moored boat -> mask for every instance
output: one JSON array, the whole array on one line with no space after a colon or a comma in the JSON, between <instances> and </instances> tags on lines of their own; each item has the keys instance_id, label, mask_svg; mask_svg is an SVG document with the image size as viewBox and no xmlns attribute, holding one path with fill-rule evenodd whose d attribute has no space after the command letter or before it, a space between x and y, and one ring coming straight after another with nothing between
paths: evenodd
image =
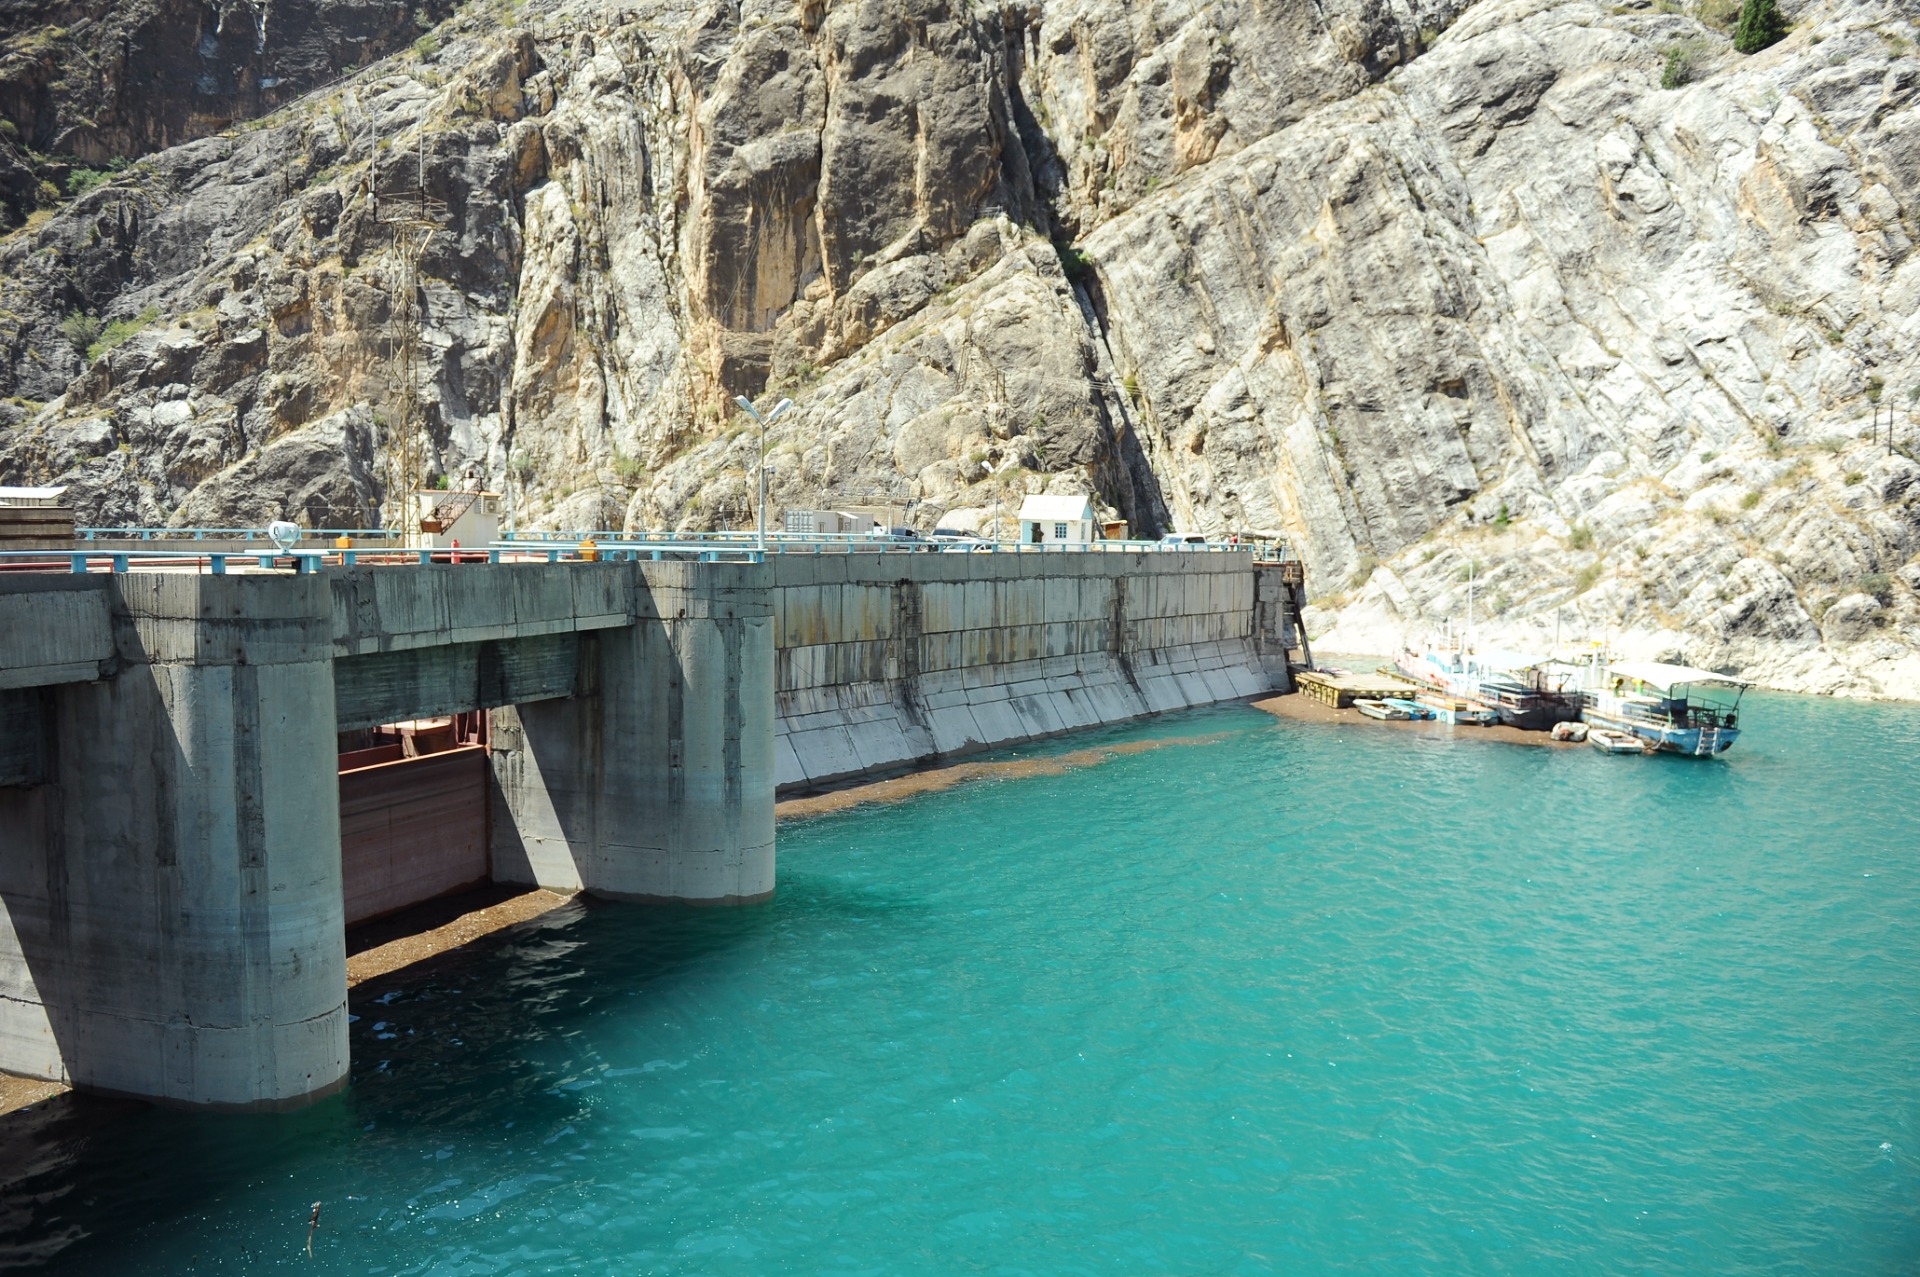
<instances>
[{"instance_id":1,"label":"moored boat","mask_svg":"<svg viewBox=\"0 0 1920 1277\"><path fill-rule=\"evenodd\" d=\"M1654 662L1615 662L1595 665L1596 685L1588 690L1582 716L1591 727L1629 734L1650 750L1699 757L1714 757L1730 748L1741 733L1738 726L1739 702L1750 684L1745 680L1691 667Z\"/></svg>"},{"instance_id":2,"label":"moored boat","mask_svg":"<svg viewBox=\"0 0 1920 1277\"><path fill-rule=\"evenodd\" d=\"M1587 743L1604 753L1617 754L1641 754L1647 752L1644 744L1639 738L1630 733L1603 728L1591 728L1586 735Z\"/></svg>"},{"instance_id":3,"label":"moored boat","mask_svg":"<svg viewBox=\"0 0 1920 1277\"><path fill-rule=\"evenodd\" d=\"M1403 711L1409 719L1420 720L1431 719L1435 717L1434 711L1415 699L1388 697L1381 699L1385 705Z\"/></svg>"},{"instance_id":4,"label":"moored boat","mask_svg":"<svg viewBox=\"0 0 1920 1277\"><path fill-rule=\"evenodd\" d=\"M1491 710L1468 699L1440 695L1435 693L1423 693L1417 699L1419 704L1428 709L1436 720L1451 724L1478 725L1492 725L1498 722L1497 715Z\"/></svg>"},{"instance_id":5,"label":"moored boat","mask_svg":"<svg viewBox=\"0 0 1920 1277\"><path fill-rule=\"evenodd\" d=\"M1501 672L1481 679L1476 699L1494 711L1503 724L1529 731L1549 731L1559 723L1577 721L1584 703L1581 694L1557 682L1542 662L1534 662L1520 668Z\"/></svg>"},{"instance_id":6,"label":"moored boat","mask_svg":"<svg viewBox=\"0 0 1920 1277\"><path fill-rule=\"evenodd\" d=\"M1490 711L1490 719L1524 730L1549 730L1557 723L1578 720L1583 698L1573 683L1574 672L1537 657L1506 651L1478 651L1468 642L1453 644L1428 644L1424 649L1403 648L1396 659L1395 671L1428 689Z\"/></svg>"},{"instance_id":7,"label":"moored boat","mask_svg":"<svg viewBox=\"0 0 1920 1277\"><path fill-rule=\"evenodd\" d=\"M1379 720L1388 721L1403 721L1412 717L1407 711L1385 701L1377 699L1355 699L1353 705L1362 715Z\"/></svg>"}]
</instances>

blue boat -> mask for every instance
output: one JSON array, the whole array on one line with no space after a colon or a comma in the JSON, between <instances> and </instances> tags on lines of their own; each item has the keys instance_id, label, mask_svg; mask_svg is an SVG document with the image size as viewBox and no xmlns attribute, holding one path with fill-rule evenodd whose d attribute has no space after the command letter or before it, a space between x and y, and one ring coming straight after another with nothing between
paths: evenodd
<instances>
[{"instance_id":1,"label":"blue boat","mask_svg":"<svg viewBox=\"0 0 1920 1277\"><path fill-rule=\"evenodd\" d=\"M1589 688L1582 717L1589 724L1638 737L1653 751L1712 758L1730 748L1739 735L1738 704L1750 682L1697 668L1654 662L1615 662L1596 666L1597 686ZM1701 689L1722 689L1715 695L1704 693Z\"/></svg>"},{"instance_id":2,"label":"blue boat","mask_svg":"<svg viewBox=\"0 0 1920 1277\"><path fill-rule=\"evenodd\" d=\"M1426 705L1414 699L1383 697L1384 704L1404 712L1407 718L1418 720L1431 719L1435 717L1434 711Z\"/></svg>"}]
</instances>

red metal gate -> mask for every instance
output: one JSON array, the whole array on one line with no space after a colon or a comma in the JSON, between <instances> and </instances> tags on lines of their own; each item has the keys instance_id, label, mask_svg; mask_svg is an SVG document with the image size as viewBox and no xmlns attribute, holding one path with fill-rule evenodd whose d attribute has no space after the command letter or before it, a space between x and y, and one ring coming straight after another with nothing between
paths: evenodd
<instances>
[{"instance_id":1,"label":"red metal gate","mask_svg":"<svg viewBox=\"0 0 1920 1277\"><path fill-rule=\"evenodd\" d=\"M399 758L341 770L339 777L341 836L346 922L350 925L489 880L488 845L487 746L473 745L413 758ZM364 750L361 757L399 752ZM342 762L360 761L349 754Z\"/></svg>"}]
</instances>

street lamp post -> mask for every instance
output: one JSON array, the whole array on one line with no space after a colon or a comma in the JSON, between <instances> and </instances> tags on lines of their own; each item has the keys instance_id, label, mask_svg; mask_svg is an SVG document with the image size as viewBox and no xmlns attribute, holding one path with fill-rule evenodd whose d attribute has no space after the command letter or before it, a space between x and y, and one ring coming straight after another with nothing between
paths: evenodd
<instances>
[{"instance_id":1,"label":"street lamp post","mask_svg":"<svg viewBox=\"0 0 1920 1277\"><path fill-rule=\"evenodd\" d=\"M763 554L766 548L766 481L765 450L767 426L793 406L791 399L783 398L763 416L748 398L742 395L735 395L735 402L759 425L759 442L757 450L758 475L757 546Z\"/></svg>"}]
</instances>

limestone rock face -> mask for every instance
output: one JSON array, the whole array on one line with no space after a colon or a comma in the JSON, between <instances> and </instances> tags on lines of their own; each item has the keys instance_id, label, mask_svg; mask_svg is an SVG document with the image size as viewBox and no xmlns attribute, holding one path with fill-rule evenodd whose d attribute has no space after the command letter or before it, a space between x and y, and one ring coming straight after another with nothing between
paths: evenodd
<instances>
[{"instance_id":1,"label":"limestone rock face","mask_svg":"<svg viewBox=\"0 0 1920 1277\"><path fill-rule=\"evenodd\" d=\"M171 0L1 4L0 163L48 164L51 128L74 159L133 163L0 241L0 480L69 482L89 524L224 523L288 514L334 526L396 517L404 485L450 474L510 490L522 526L710 529L751 525L761 442L731 397L794 399L765 441L771 509L865 506L911 524L1001 528L1027 492L1084 492L1135 532L1283 533L1308 560L1319 646L1377 652L1473 605L1477 628L1519 644L1605 639L1623 651L1739 670L1785 688L1920 697L1919 282L1911 238L1920 208L1920 73L1908 20L1854 0L1801 5L1785 42L1748 58L1689 13L1573 0L1225 0L1211 5L1055 0L989 10L951 1L477 0L459 9L316 3L277 27L278 6L174 6ZM135 29L161 54L134 75L66 78L80 108L22 90L45 53ZM265 43L206 45L207 24L246 17ZM1668 49L1695 50L1692 82L1661 88ZM175 80L204 62L220 94L182 97Z\"/></svg>"},{"instance_id":2,"label":"limestone rock face","mask_svg":"<svg viewBox=\"0 0 1920 1277\"><path fill-rule=\"evenodd\" d=\"M278 4L259 0L5 0L0 5L0 116L12 127L0 130L0 230L17 225L49 200L74 182L75 172L104 167L219 131L284 104L419 39L452 8L450 0L307 0Z\"/></svg>"}]
</instances>

